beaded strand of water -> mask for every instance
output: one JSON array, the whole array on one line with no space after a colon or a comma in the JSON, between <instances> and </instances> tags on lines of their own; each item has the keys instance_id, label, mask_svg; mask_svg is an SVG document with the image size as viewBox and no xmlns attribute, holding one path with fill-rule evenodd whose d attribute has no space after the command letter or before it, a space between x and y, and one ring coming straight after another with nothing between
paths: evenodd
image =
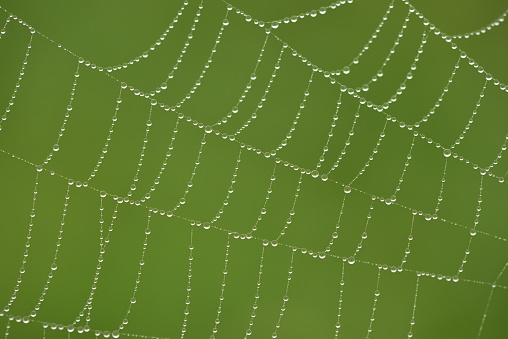
<instances>
[{"instance_id":1,"label":"beaded strand of water","mask_svg":"<svg viewBox=\"0 0 508 339\"><path fill-rule=\"evenodd\" d=\"M339 335L339 331L341 327L341 324L340 319L342 315L342 307L344 290L345 280L344 281L345 266L345 262L343 261L342 260L341 278L339 282L340 287L339 296L339 302L338 307L337 320L335 326L335 331L334 338L337 339Z\"/></svg>"},{"instance_id":2,"label":"beaded strand of water","mask_svg":"<svg viewBox=\"0 0 508 339\"><path fill-rule=\"evenodd\" d=\"M116 100L116 105L114 113L111 119L112 121L108 131L108 135L106 136L106 140L101 151L101 153L92 171L88 177L87 182L91 181L97 174L108 152L109 148L109 144L112 138L115 126L118 119L118 113L120 109L120 106L123 100L122 97L122 90L127 88L127 84L122 81L118 96Z\"/></svg>"},{"instance_id":3,"label":"beaded strand of water","mask_svg":"<svg viewBox=\"0 0 508 339\"><path fill-rule=\"evenodd\" d=\"M354 129L356 125L357 121L360 116L360 109L362 105L363 104L359 103L357 110L354 116L354 119L343 147L337 159L327 173L323 174L322 175L321 177L323 181L327 181L330 174L330 173L338 167L344 156L347 152L347 148L350 144L351 142L351 138L354 134Z\"/></svg>"},{"instance_id":4,"label":"beaded strand of water","mask_svg":"<svg viewBox=\"0 0 508 339\"><path fill-rule=\"evenodd\" d=\"M206 74L213 61L213 57L217 49L217 48L221 41L223 33L225 30L225 28L229 26L228 13L229 15L230 10L227 10L225 16L223 20L217 36L213 47L209 56L200 74L194 84L184 97L178 102L173 106L169 108L174 112L179 108L189 99L190 99L197 89L202 83L202 80ZM135 95L142 95L142 93L138 92L133 89ZM145 97L149 97L149 94L146 94Z\"/></svg>"},{"instance_id":5,"label":"beaded strand of water","mask_svg":"<svg viewBox=\"0 0 508 339\"><path fill-rule=\"evenodd\" d=\"M223 277L221 285L221 293L219 297L219 304L217 309L216 318L214 322L214 326L212 330L212 334L209 339L214 339L218 331L218 328L217 328L220 323L220 316L222 312L222 304L224 299L224 295L226 284L226 279L228 272L228 267L230 248L230 243L231 233L228 232L228 236L226 246L226 250L224 264L223 273Z\"/></svg>"},{"instance_id":6,"label":"beaded strand of water","mask_svg":"<svg viewBox=\"0 0 508 339\"><path fill-rule=\"evenodd\" d=\"M23 78L28 61L30 53L32 46L33 39L35 31L32 27L30 30L30 37L24 57L22 64L15 86L3 115L2 116L0 122L0 131L2 130L3 126L2 127L3 122L7 120L8 116L8 113L10 113L13 105L15 104L15 100Z\"/></svg>"},{"instance_id":7,"label":"beaded strand of water","mask_svg":"<svg viewBox=\"0 0 508 339\"><path fill-rule=\"evenodd\" d=\"M274 149L270 151L270 155L274 156L279 151L286 146L293 135L291 134L295 131L303 110L304 110L306 102L310 94L309 90L313 81L314 70L311 74L306 89L304 93L304 96L299 106L299 108L295 117L288 132L284 138L278 146Z\"/></svg>"},{"instance_id":8,"label":"beaded strand of water","mask_svg":"<svg viewBox=\"0 0 508 339\"><path fill-rule=\"evenodd\" d=\"M355 90L358 92L363 91L367 91L371 88L369 87L373 82L377 82L384 74L384 69L391 59L391 58L396 51L397 46L400 44L400 39L402 38L410 20L411 12L408 12L403 23L395 41L390 49L388 54L385 58L381 66L377 70L375 75L371 77L369 81L363 84ZM350 70L347 65L342 71L342 73L335 72L335 75L339 75L342 74L346 75L350 74Z\"/></svg>"},{"instance_id":9,"label":"beaded strand of water","mask_svg":"<svg viewBox=\"0 0 508 339\"><path fill-rule=\"evenodd\" d=\"M410 164L410 160L412 159L412 154L415 142L415 136L413 135L409 151L406 157L406 159L401 175L398 180L398 183L396 187L394 192L390 198L385 199L386 202L394 203L397 199L397 194L400 192L402 183L403 183L406 172Z\"/></svg>"},{"instance_id":10,"label":"beaded strand of water","mask_svg":"<svg viewBox=\"0 0 508 339\"><path fill-rule=\"evenodd\" d=\"M386 135L385 131L387 125L387 121L385 121L383 128L379 135L379 137L374 148L373 149L371 154L368 159L358 173L350 182L344 189L345 193L349 193L351 192L351 188L350 187L361 175L365 173L367 169L370 165L370 162L374 160L375 155L377 154L383 140Z\"/></svg>"},{"instance_id":11,"label":"beaded strand of water","mask_svg":"<svg viewBox=\"0 0 508 339\"><path fill-rule=\"evenodd\" d=\"M414 226L415 214L412 214L412 216L410 230L408 237L408 242L405 250L404 251L404 255L401 261L399 268L403 269L404 264L407 262L407 259L411 252L411 243L413 240L413 232Z\"/></svg>"},{"instance_id":12,"label":"beaded strand of water","mask_svg":"<svg viewBox=\"0 0 508 339\"><path fill-rule=\"evenodd\" d=\"M334 130L337 124L336 123L339 117L338 118L338 114L342 101L342 92L340 92L339 97L337 101L335 113L332 118L332 121L330 129L327 136L327 140L324 146L323 147L323 151L316 165L315 171L319 171L318 170L322 165L322 164L325 160L326 153L329 151L329 147L330 141L334 134Z\"/></svg>"},{"instance_id":13,"label":"beaded strand of water","mask_svg":"<svg viewBox=\"0 0 508 339\"><path fill-rule=\"evenodd\" d=\"M9 14L3 26L0 30L0 41L2 38L6 33L7 32L6 29L9 23L13 17L13 15L11 14Z\"/></svg>"},{"instance_id":14,"label":"beaded strand of water","mask_svg":"<svg viewBox=\"0 0 508 339\"><path fill-rule=\"evenodd\" d=\"M174 142L177 136L180 119L177 119L174 126L173 131L170 142L164 155L164 160L163 160L158 173L151 186L148 190L151 192L146 192L140 199L141 202L145 202L147 200L151 197L150 193L155 191L157 187L160 183L161 178L168 164L168 162L172 154L174 147ZM167 216L172 216L168 211ZM134 202L138 205L138 200Z\"/></svg>"},{"instance_id":15,"label":"beaded strand of water","mask_svg":"<svg viewBox=\"0 0 508 339\"><path fill-rule=\"evenodd\" d=\"M254 111L251 115L243 124L233 135L236 137L241 133L248 127L249 127L253 120L257 118L257 115L260 109L262 109L267 99L267 95L268 95L275 78L277 74L277 72L280 68L280 63L284 52L286 48L285 45L283 45L273 71L268 82L267 86L266 86L263 94ZM257 77L255 73L251 74L251 78L253 81Z\"/></svg>"},{"instance_id":16,"label":"beaded strand of water","mask_svg":"<svg viewBox=\"0 0 508 339\"><path fill-rule=\"evenodd\" d=\"M377 280L376 285L376 289L374 293L374 298L371 316L370 319L369 328L368 326L367 332L366 339L368 339L373 330L373 324L375 320L375 313L377 304L380 294L379 285L381 272L381 268L378 268Z\"/></svg>"},{"instance_id":17,"label":"beaded strand of water","mask_svg":"<svg viewBox=\"0 0 508 339\"><path fill-rule=\"evenodd\" d=\"M204 223L202 228L209 229L210 225L216 223L221 217L224 212L225 207L229 205L229 201L231 196L234 192L234 187L237 179L239 166L241 162L242 148L240 148L239 153L236 160L235 166L232 177L230 181L230 185L227 191L226 196L222 203L222 205L219 209L215 216L213 217L209 223Z\"/></svg>"},{"instance_id":18,"label":"beaded strand of water","mask_svg":"<svg viewBox=\"0 0 508 339\"><path fill-rule=\"evenodd\" d=\"M252 16L247 14L243 11L234 6L225 0L221 0L227 4L229 10L235 9L237 14L243 16L247 22L252 22L256 25L260 27L268 27L272 29L276 29L282 24L295 23L301 19L318 17L318 14L325 15L329 9L334 10L342 5L346 4L346 3L350 4L354 2L354 0L345 0L333 1L330 5L321 7L318 9L305 12L298 15L294 15L286 17L282 19L275 20L267 22L252 18Z\"/></svg>"},{"instance_id":19,"label":"beaded strand of water","mask_svg":"<svg viewBox=\"0 0 508 339\"><path fill-rule=\"evenodd\" d=\"M52 151L48 154L43 162L43 166L47 165L52 159L54 155L53 151L54 152L58 152L60 149L60 141L63 136L67 126L68 120L73 109L73 103L79 76L80 76L79 71L80 64L78 62L76 70L74 74L74 79L69 100L64 117L64 119L60 128L57 139L55 143L52 148Z\"/></svg>"},{"instance_id":20,"label":"beaded strand of water","mask_svg":"<svg viewBox=\"0 0 508 339\"><path fill-rule=\"evenodd\" d=\"M130 186L126 196L123 200L127 202L132 197L133 193L137 188L136 184L139 179L139 174L141 170L145 157L145 153L149 140L149 136L151 129L152 124L153 126L152 118L153 106L150 102L148 118L145 124L145 133L140 154L139 157L135 173L132 179L132 182ZM146 193L145 198L149 199L151 193Z\"/></svg>"},{"instance_id":21,"label":"beaded strand of water","mask_svg":"<svg viewBox=\"0 0 508 339\"><path fill-rule=\"evenodd\" d=\"M292 219L295 214L295 207L298 200L298 198L300 194L301 186L303 179L303 173L300 173L299 179L296 187L294 196L291 209L289 212L289 216L286 221L284 226L280 233L276 239L275 242L278 242L282 236L284 236L286 233L293 220ZM273 245L274 241L272 241L272 245Z\"/></svg>"},{"instance_id":22,"label":"beaded strand of water","mask_svg":"<svg viewBox=\"0 0 508 339\"><path fill-rule=\"evenodd\" d=\"M137 301L136 295L141 281L142 269L145 264L145 257L148 246L148 240L150 235L152 231L150 227L152 209L149 209L147 218L146 227L144 231L145 236L144 238L142 250L139 262L138 270L133 290L126 313L122 322L119 326L117 330L110 333L113 338L118 338L120 335L120 331L123 330L128 323L128 319L131 312L133 306ZM106 337L106 333L102 334Z\"/></svg>"},{"instance_id":23,"label":"beaded strand of water","mask_svg":"<svg viewBox=\"0 0 508 339\"><path fill-rule=\"evenodd\" d=\"M110 236L113 231L114 222L117 217L119 204L117 202L111 217L111 221L105 238L104 235L104 227L103 210L104 212L103 200L106 196L106 192L100 192L100 205L99 234L99 254L97 259L97 263L93 280L90 290L89 296L83 308L79 313L72 325L76 326L86 314L85 322L86 320L85 326L78 326L76 329L78 333L86 332L90 331L91 314L93 307L93 303L97 286L102 270L102 263L104 260L104 256L106 252L107 245L110 241Z\"/></svg>"},{"instance_id":24,"label":"beaded strand of water","mask_svg":"<svg viewBox=\"0 0 508 339\"><path fill-rule=\"evenodd\" d=\"M191 285L192 279L192 270L193 252L194 248L193 241L193 233L194 229L191 225L190 230L190 242L189 246L188 269L188 273L187 278L188 276L186 291L187 291L186 296L184 315L183 323L181 331L181 338L184 338L187 328L186 330L188 320L188 316L190 313L189 306L190 308L190 294L192 289Z\"/></svg>"},{"instance_id":25,"label":"beaded strand of water","mask_svg":"<svg viewBox=\"0 0 508 339\"><path fill-rule=\"evenodd\" d=\"M42 292L39 297L37 302L30 312L30 317L36 317L38 311L39 311L48 291L53 278L58 268L58 257L60 250L61 244L63 237L64 228L66 224L66 219L67 213L70 197L70 189L74 182L71 178L68 182L66 189L65 200L61 219L60 226L58 233L57 240L55 247L55 251L48 275Z\"/></svg>"},{"instance_id":26,"label":"beaded strand of water","mask_svg":"<svg viewBox=\"0 0 508 339\"><path fill-rule=\"evenodd\" d=\"M167 77L165 81L160 84L160 87L156 88L155 93L159 93L168 88L168 84L167 84L170 80L174 78L174 73L178 70L181 63L183 62L183 58L186 53L189 46L194 36L193 34L196 29L198 23L199 23L201 15L201 11L203 8L203 0L202 0L199 5L194 18L193 23L190 29L190 31L187 35L187 39L184 43L184 46L181 50L179 55L176 60L176 61ZM150 92L150 95L153 96L153 92Z\"/></svg>"},{"instance_id":27,"label":"beaded strand of water","mask_svg":"<svg viewBox=\"0 0 508 339\"><path fill-rule=\"evenodd\" d=\"M422 124L428 121L429 118L433 115L434 115L437 109L441 104L444 98L445 94L449 92L449 88L453 82L455 76L460 67L462 57L461 59L460 56L454 66L451 76L448 78L447 83L443 89L443 90L434 105L429 111L430 112L425 115L418 121L414 123L414 127L418 128Z\"/></svg>"},{"instance_id":28,"label":"beaded strand of water","mask_svg":"<svg viewBox=\"0 0 508 339\"><path fill-rule=\"evenodd\" d=\"M252 227L250 233L255 233L253 232L257 231L259 222L263 219L263 217L267 212L267 205L271 195L273 191L272 187L276 179L276 174L275 176L277 165L277 161L275 161L272 173L270 177L269 185L267 189L267 193L264 200L263 205L264 206L260 209L260 213L257 218L255 223Z\"/></svg>"},{"instance_id":29,"label":"beaded strand of water","mask_svg":"<svg viewBox=\"0 0 508 339\"><path fill-rule=\"evenodd\" d=\"M127 62L121 64L117 64L113 66L99 66L93 63L88 60L80 59L84 62L85 66L102 71L112 72L127 68L149 57L149 53L154 50L164 42L167 36L178 22L180 18L183 14L186 6L189 4L189 0L184 0L183 4L178 11L176 16L172 20L168 27L150 47L150 48L144 51L138 56L132 59Z\"/></svg>"},{"instance_id":30,"label":"beaded strand of water","mask_svg":"<svg viewBox=\"0 0 508 339\"><path fill-rule=\"evenodd\" d=\"M260 292L261 283L261 279L263 272L263 266L265 250L265 246L268 245L268 243L265 245L264 242L261 251L259 268L258 273L258 277L256 285L256 289L254 297L254 302L252 306L252 311L250 315L250 320L248 325L249 325L245 333L244 339L245 339L249 336L252 335L252 327L254 324L254 320L257 314L256 315L256 311L258 308L258 304L257 304L260 297L259 290Z\"/></svg>"},{"instance_id":31,"label":"beaded strand of water","mask_svg":"<svg viewBox=\"0 0 508 339\"><path fill-rule=\"evenodd\" d=\"M165 214L169 217L171 217L174 213L177 210L183 205L186 203L186 197L190 190L193 186L193 180L197 172L198 167L200 164L200 159L203 152L204 146L206 143L206 138L207 134L205 131L202 138L200 143L200 147L195 162L194 160L194 165L189 181L186 186L184 192L179 200L175 205L173 208L168 209L167 213Z\"/></svg>"},{"instance_id":32,"label":"beaded strand of water","mask_svg":"<svg viewBox=\"0 0 508 339\"><path fill-rule=\"evenodd\" d=\"M443 173L441 181L440 190L437 200L435 211L432 217L433 219L437 219L438 218L438 214L440 207L440 205L443 199L444 186L446 182L446 175L448 163L448 158L445 157L445 159Z\"/></svg>"},{"instance_id":33,"label":"beaded strand of water","mask_svg":"<svg viewBox=\"0 0 508 339\"><path fill-rule=\"evenodd\" d=\"M417 304L417 300L419 287L420 274L417 274L415 291L413 305L412 309L412 313L409 330L407 336L408 338L412 338L413 336L413 327L415 324L415 316Z\"/></svg>"},{"instance_id":34,"label":"beaded strand of water","mask_svg":"<svg viewBox=\"0 0 508 339\"><path fill-rule=\"evenodd\" d=\"M475 108L472 113L472 114L464 128L462 132L449 149L452 150L461 143L474 121L474 119L478 112L479 107L480 109L482 99L485 95L485 90L487 86L488 82L486 79L485 82L480 93L478 101L476 103Z\"/></svg>"},{"instance_id":35,"label":"beaded strand of water","mask_svg":"<svg viewBox=\"0 0 508 339\"><path fill-rule=\"evenodd\" d=\"M333 75L348 74L350 71L352 66L359 64L361 58L364 54L369 49L371 45L376 39L381 31L381 30L385 23L388 19L389 15L394 7L394 0L392 0L383 16L381 21L376 28L374 32L369 39L362 49L347 65L342 67L340 70L334 71L324 71L325 76Z\"/></svg>"},{"instance_id":36,"label":"beaded strand of water","mask_svg":"<svg viewBox=\"0 0 508 339\"><path fill-rule=\"evenodd\" d=\"M356 259L356 256L360 251L363 247L363 243L368 237L368 228L370 221L372 217L372 212L374 209L374 203L375 199L372 199L369 209L366 219L366 221L364 229L361 235L361 238L359 242L356 247L355 251L352 256L350 260Z\"/></svg>"},{"instance_id":37,"label":"beaded strand of water","mask_svg":"<svg viewBox=\"0 0 508 339\"><path fill-rule=\"evenodd\" d=\"M294 263L294 255L297 249L298 248L292 248L291 253L290 265L288 271L287 282L286 284L285 293L283 297L283 302L282 304L277 322L275 326L275 329L271 337L275 339L276 338L278 337L278 333L277 333L281 325L281 321L286 309L286 305L289 300L289 289L292 278Z\"/></svg>"},{"instance_id":38,"label":"beaded strand of water","mask_svg":"<svg viewBox=\"0 0 508 339\"><path fill-rule=\"evenodd\" d=\"M247 95L252 88L252 84L257 78L256 73L259 66L262 61L265 51L266 45L270 36L271 35L266 35L259 54L254 68L245 87L236 104L227 115L220 119L210 127L218 126L227 123L234 114L238 113L240 104L244 101ZM277 67L277 64L274 65ZM280 62L280 60L277 61ZM279 66L280 68L280 63Z\"/></svg>"},{"instance_id":39,"label":"beaded strand of water","mask_svg":"<svg viewBox=\"0 0 508 339\"><path fill-rule=\"evenodd\" d=\"M467 262L468 257L471 252L470 248L473 238L473 237L477 235L477 227L479 223L480 213L481 209L481 205L483 201L482 194L483 194L483 190L484 176L480 176L480 180L479 195L477 201L477 205L474 223L472 228L471 228L469 233L470 235L465 253L458 270L456 275L457 279L460 274L463 273L464 267Z\"/></svg>"},{"instance_id":40,"label":"beaded strand of water","mask_svg":"<svg viewBox=\"0 0 508 339\"><path fill-rule=\"evenodd\" d=\"M33 190L32 205L30 210L28 228L25 245L25 249L23 255L18 277L12 293L6 305L4 307L2 311L6 313L10 311L10 308L16 299L21 285L23 281L23 277L26 272L26 268L25 266L29 258L32 235L34 224L34 220L36 216L36 206L38 190L39 182L39 174L42 170L42 167L37 167L35 178L35 182Z\"/></svg>"}]
</instances>

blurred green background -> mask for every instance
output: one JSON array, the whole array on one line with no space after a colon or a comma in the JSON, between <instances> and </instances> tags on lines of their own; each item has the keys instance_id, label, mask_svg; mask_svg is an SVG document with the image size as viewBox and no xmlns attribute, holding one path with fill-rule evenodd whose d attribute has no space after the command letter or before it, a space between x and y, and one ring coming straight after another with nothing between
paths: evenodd
<instances>
[{"instance_id":1,"label":"blurred green background","mask_svg":"<svg viewBox=\"0 0 508 339\"><path fill-rule=\"evenodd\" d=\"M418 271L437 276L420 276L413 338L477 338L483 320L481 338L506 338L508 331L508 272L497 278L508 260L506 224L508 189L494 177L485 175L477 235L471 239L470 254L458 283L436 277L456 275L471 237L469 231L474 226L481 176L473 163L484 169L493 162L506 140L508 95L489 81L476 118L456 152L472 163L449 157L438 220L426 221L422 215L414 216L412 249L401 272L381 271L377 285L378 265L400 266L408 242L414 210L433 214L441 187L445 158L442 150L417 136L396 204L388 205L370 196L390 198L397 186L412 140L412 132L388 121L386 135L365 173L355 180L344 204L338 237L324 260L300 251L324 251L335 229L345 193L343 188L356 176L370 156L386 120L385 115L362 105L345 157L327 182L304 174L291 223L277 245L265 247L259 297L251 338L269 338L274 333L285 294L292 247L297 247L285 310L280 322L279 338L334 338L343 276L340 338L405 338L410 330ZM87 188L72 185L57 264L39 313L27 324L22 322L40 298L54 257L68 179L86 181L102 152L115 110L121 81L148 93L165 81L188 37L200 1L191 0L164 41L138 63L111 73L80 65L73 107L57 151L40 174L31 244L22 282L13 306L0 317L0 334L10 325L8 338L42 338L95 337L95 330L114 332L125 317L136 284L149 208L172 210L186 190L203 137L203 129L180 119L172 153L151 198L139 206L114 202L112 195L125 197L136 173L150 109L152 125L133 197L137 201L149 191L161 167L178 117L125 88L105 160ZM276 159L244 149L229 203L223 207L242 142L264 151L275 149L289 132L313 70L286 50L266 101L257 118L233 141L209 133L186 201L171 218L152 213L148 242L136 297L122 336L180 338L187 293L190 233L193 228L192 277L186 338L210 338L217 314L229 231L229 260L217 338L243 338L250 324L263 241L276 239L290 215L300 174L282 163L278 164L266 212L251 240L236 237L250 231L262 209ZM79 56L103 68L125 63L146 51L161 36L182 5L182 1L31 1L0 1L0 5L57 43L35 33L26 70L13 105L0 131L0 261L0 309L8 302L18 278L26 241L36 174L34 164L42 164L56 142L69 100ZM337 70L350 63L370 38L391 0L358 0L321 15L282 25L271 31L323 70ZM251 76L266 32L232 10L211 64L195 93L177 110L206 125L212 125L232 110ZM316 71L295 132L276 157L313 171L326 143L341 88ZM407 88L385 112L412 125L430 111L445 86L460 53L432 32ZM447 148L459 137L474 109L486 77L463 60L448 93L434 115L417 130ZM204 68L226 12L226 4L218 0L205 0L192 40L166 90L151 97L171 107L185 97ZM493 21L506 10L508 3L502 0L412 0L412 4L440 29L450 35L473 31ZM390 99L410 69L421 39L424 25L414 14L382 77L361 95L378 104ZM397 0L377 39L348 74L336 79L354 89L370 79L383 63L400 30L409 7ZM0 41L0 107L8 107L30 38L30 30L12 19ZM483 35L455 42L499 81L508 83L508 25L504 24ZM229 122L214 129L229 135L239 129L257 107L283 44L270 34L249 95ZM231 0L232 4L258 20L273 21L329 5L329 0ZM119 211L105 251L91 311L90 332L78 334L79 322L73 331L51 329L51 325L71 325L89 298L100 250L100 194L105 191L103 218L106 234L116 205ZM320 174L328 172L344 147L359 101L344 92L336 125ZM374 206L365 239L353 265L341 260L354 254L365 227L370 205ZM190 220L210 221L222 207L224 212L211 229L191 225ZM508 162L504 156L490 171L500 178L507 174ZM368 335L376 287L380 290L371 331ZM10 14L1 11L0 23Z\"/></svg>"}]
</instances>

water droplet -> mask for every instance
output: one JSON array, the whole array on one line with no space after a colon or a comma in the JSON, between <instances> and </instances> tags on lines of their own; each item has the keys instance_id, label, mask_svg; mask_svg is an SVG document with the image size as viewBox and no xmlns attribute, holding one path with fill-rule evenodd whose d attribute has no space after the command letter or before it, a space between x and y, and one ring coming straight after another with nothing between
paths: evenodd
<instances>
[{"instance_id":1,"label":"water droplet","mask_svg":"<svg viewBox=\"0 0 508 339\"><path fill-rule=\"evenodd\" d=\"M101 191L100 194L101 197L103 198L107 196L107 192L105 191Z\"/></svg>"},{"instance_id":2,"label":"water droplet","mask_svg":"<svg viewBox=\"0 0 508 339\"><path fill-rule=\"evenodd\" d=\"M472 228L470 231L470 235L473 236L475 236L477 233L476 229Z\"/></svg>"},{"instance_id":3,"label":"water droplet","mask_svg":"<svg viewBox=\"0 0 508 339\"><path fill-rule=\"evenodd\" d=\"M132 304L136 303L136 299L137 298L133 297L130 299L130 303Z\"/></svg>"},{"instance_id":4,"label":"water droplet","mask_svg":"<svg viewBox=\"0 0 508 339\"><path fill-rule=\"evenodd\" d=\"M430 214L425 214L425 220L429 221L432 220L432 215Z\"/></svg>"},{"instance_id":5,"label":"water droplet","mask_svg":"<svg viewBox=\"0 0 508 339\"><path fill-rule=\"evenodd\" d=\"M265 239L262 241L263 246L268 246L269 244L269 240Z\"/></svg>"},{"instance_id":6,"label":"water droplet","mask_svg":"<svg viewBox=\"0 0 508 339\"><path fill-rule=\"evenodd\" d=\"M213 129L212 127L208 125L208 126L205 127L205 131L206 133L210 133L214 130Z\"/></svg>"},{"instance_id":7,"label":"water droplet","mask_svg":"<svg viewBox=\"0 0 508 339\"><path fill-rule=\"evenodd\" d=\"M351 193L351 187L349 186L345 186L344 188L344 192L347 194Z\"/></svg>"},{"instance_id":8,"label":"water droplet","mask_svg":"<svg viewBox=\"0 0 508 339\"><path fill-rule=\"evenodd\" d=\"M354 264L356 260L354 260L356 259L352 256L348 258L347 261L349 264Z\"/></svg>"},{"instance_id":9,"label":"water droplet","mask_svg":"<svg viewBox=\"0 0 508 339\"><path fill-rule=\"evenodd\" d=\"M443 155L446 157L450 157L452 153L450 149L444 149L443 151Z\"/></svg>"},{"instance_id":10,"label":"water droplet","mask_svg":"<svg viewBox=\"0 0 508 339\"><path fill-rule=\"evenodd\" d=\"M36 165L36 170L37 172L41 172L43 169L44 168L40 165Z\"/></svg>"},{"instance_id":11,"label":"water droplet","mask_svg":"<svg viewBox=\"0 0 508 339\"><path fill-rule=\"evenodd\" d=\"M327 181L328 179L328 175L327 174L323 174L322 173L321 178L323 181Z\"/></svg>"},{"instance_id":12,"label":"water droplet","mask_svg":"<svg viewBox=\"0 0 508 339\"><path fill-rule=\"evenodd\" d=\"M320 259L324 259L326 257L326 253L324 252L319 252L318 256L319 256Z\"/></svg>"},{"instance_id":13,"label":"water droplet","mask_svg":"<svg viewBox=\"0 0 508 339\"><path fill-rule=\"evenodd\" d=\"M57 144L53 145L53 151L57 152L58 150L59 152L59 146L60 145Z\"/></svg>"},{"instance_id":14,"label":"water droplet","mask_svg":"<svg viewBox=\"0 0 508 339\"><path fill-rule=\"evenodd\" d=\"M58 267L56 263L52 263L51 266L51 270L57 270Z\"/></svg>"},{"instance_id":15,"label":"water droplet","mask_svg":"<svg viewBox=\"0 0 508 339\"><path fill-rule=\"evenodd\" d=\"M311 173L311 174L313 178L317 178L319 176L319 172L317 170L313 170Z\"/></svg>"},{"instance_id":16,"label":"water droplet","mask_svg":"<svg viewBox=\"0 0 508 339\"><path fill-rule=\"evenodd\" d=\"M255 80L257 76L256 75L255 73L252 73L250 77L252 79L250 80Z\"/></svg>"}]
</instances>

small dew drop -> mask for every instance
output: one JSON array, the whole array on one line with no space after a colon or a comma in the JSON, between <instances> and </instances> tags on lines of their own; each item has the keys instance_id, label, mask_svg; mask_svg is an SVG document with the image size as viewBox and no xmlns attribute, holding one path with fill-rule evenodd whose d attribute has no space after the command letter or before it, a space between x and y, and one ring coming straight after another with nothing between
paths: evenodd
<instances>
[{"instance_id":1,"label":"small dew drop","mask_svg":"<svg viewBox=\"0 0 508 339\"><path fill-rule=\"evenodd\" d=\"M347 261L349 264L354 264L356 260L354 260L356 259L352 256L348 258Z\"/></svg>"},{"instance_id":2,"label":"small dew drop","mask_svg":"<svg viewBox=\"0 0 508 339\"><path fill-rule=\"evenodd\" d=\"M315 178L319 177L319 172L317 170L313 170L311 173L312 177Z\"/></svg>"},{"instance_id":3,"label":"small dew drop","mask_svg":"<svg viewBox=\"0 0 508 339\"><path fill-rule=\"evenodd\" d=\"M446 157L450 157L452 153L450 149L444 149L443 151L443 155Z\"/></svg>"},{"instance_id":4,"label":"small dew drop","mask_svg":"<svg viewBox=\"0 0 508 339\"><path fill-rule=\"evenodd\" d=\"M345 186L344 188L344 192L347 194L351 193L351 187L349 186Z\"/></svg>"},{"instance_id":5,"label":"small dew drop","mask_svg":"<svg viewBox=\"0 0 508 339\"><path fill-rule=\"evenodd\" d=\"M56 145L53 145L53 151L55 151L56 152L60 150L58 149L60 149L58 144L54 144Z\"/></svg>"}]
</instances>

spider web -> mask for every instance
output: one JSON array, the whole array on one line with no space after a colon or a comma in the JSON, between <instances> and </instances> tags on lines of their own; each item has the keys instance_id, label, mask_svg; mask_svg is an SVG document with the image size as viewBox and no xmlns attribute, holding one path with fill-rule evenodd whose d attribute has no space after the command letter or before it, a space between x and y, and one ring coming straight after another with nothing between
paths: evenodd
<instances>
[{"instance_id":1,"label":"spider web","mask_svg":"<svg viewBox=\"0 0 508 339\"><path fill-rule=\"evenodd\" d=\"M147 50L119 63L97 64L45 35L7 9L3 9L2 52L2 102L6 108L0 124L2 179L2 321L6 337L139 337L144 338L259 337L286 338L371 337L498 337L506 333L505 315L507 302L505 206L506 200L506 85L473 59L459 43L496 33L508 12L470 33L450 35L442 32L407 1L385 1L374 4L342 0L305 12L265 22L226 2L211 1L174 3L169 25ZM361 22L351 31L351 22Z\"/></svg>"}]
</instances>

